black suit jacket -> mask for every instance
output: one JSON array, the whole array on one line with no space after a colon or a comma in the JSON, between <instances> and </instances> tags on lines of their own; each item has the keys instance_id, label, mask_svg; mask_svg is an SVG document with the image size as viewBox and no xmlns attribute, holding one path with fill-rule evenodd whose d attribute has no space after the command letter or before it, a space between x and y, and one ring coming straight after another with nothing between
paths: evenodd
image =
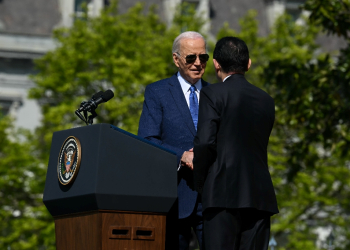
<instances>
[{"instance_id":1,"label":"black suit jacket","mask_svg":"<svg viewBox=\"0 0 350 250\"><path fill-rule=\"evenodd\" d=\"M211 207L236 208L252 208L273 213L278 213L277 202L267 163L267 148L270 134L273 126L275 115L274 101L267 93L248 82L242 74L236 74L229 77L225 82L212 85L202 89L200 93L199 118L196 136L194 142L194 181L196 190L202 194L203 209Z\"/></svg>"}]
</instances>

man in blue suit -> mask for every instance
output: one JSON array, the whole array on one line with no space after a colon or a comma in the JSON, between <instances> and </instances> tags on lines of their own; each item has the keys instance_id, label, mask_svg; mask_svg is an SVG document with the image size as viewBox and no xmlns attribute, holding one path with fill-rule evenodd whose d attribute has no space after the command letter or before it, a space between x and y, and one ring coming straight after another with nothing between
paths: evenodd
<instances>
[{"instance_id":1,"label":"man in blue suit","mask_svg":"<svg viewBox=\"0 0 350 250\"><path fill-rule=\"evenodd\" d=\"M188 249L191 236L191 227L195 231L201 250L202 248L202 206L200 197L194 189L193 182L193 170L192 166L193 154L193 141L196 134L196 129L198 118L198 109L199 93L208 83L201 79L205 69L209 56L206 51L206 42L202 35L196 32L191 31L180 34L174 41L172 52L173 59L175 64L178 68L178 72L169 78L158 81L147 86L145 92L143 109L139 125L138 135L177 153L178 163L178 193L178 221L177 232L179 236L179 249L184 250Z\"/></svg>"}]
</instances>

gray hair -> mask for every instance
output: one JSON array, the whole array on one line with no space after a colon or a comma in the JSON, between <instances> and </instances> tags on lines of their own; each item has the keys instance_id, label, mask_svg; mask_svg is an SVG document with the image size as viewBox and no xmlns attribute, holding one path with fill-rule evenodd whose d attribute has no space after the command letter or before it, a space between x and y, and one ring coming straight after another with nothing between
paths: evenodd
<instances>
[{"instance_id":1,"label":"gray hair","mask_svg":"<svg viewBox=\"0 0 350 250\"><path fill-rule=\"evenodd\" d=\"M194 31L187 31L180 34L180 35L176 37L173 43L172 52L173 53L179 52L180 48L180 43L182 39L199 39L199 38L203 39L205 43L205 48L206 46L206 41L204 37L199 33Z\"/></svg>"}]
</instances>

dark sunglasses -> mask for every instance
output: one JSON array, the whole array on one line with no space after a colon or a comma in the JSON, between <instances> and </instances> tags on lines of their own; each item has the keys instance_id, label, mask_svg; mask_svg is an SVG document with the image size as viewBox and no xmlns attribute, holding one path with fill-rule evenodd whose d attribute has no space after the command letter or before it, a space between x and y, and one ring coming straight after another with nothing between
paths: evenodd
<instances>
[{"instance_id":1,"label":"dark sunglasses","mask_svg":"<svg viewBox=\"0 0 350 250\"><path fill-rule=\"evenodd\" d=\"M193 54L192 54L185 56L186 63L191 64L195 62L197 58L197 55ZM209 57L209 55L207 54L201 54L198 56L200 61L202 62L200 63L204 63L208 61ZM177 51L176 53L180 56L181 56Z\"/></svg>"}]
</instances>

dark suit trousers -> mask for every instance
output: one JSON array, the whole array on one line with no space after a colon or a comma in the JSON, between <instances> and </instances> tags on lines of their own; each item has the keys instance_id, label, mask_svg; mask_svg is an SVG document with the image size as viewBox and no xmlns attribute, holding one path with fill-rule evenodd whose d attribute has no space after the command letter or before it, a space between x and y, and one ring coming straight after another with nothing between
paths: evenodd
<instances>
[{"instance_id":1,"label":"dark suit trousers","mask_svg":"<svg viewBox=\"0 0 350 250\"><path fill-rule=\"evenodd\" d=\"M182 250L188 250L192 234L191 233L191 229L192 227L197 237L198 242L201 250L202 248L202 231L203 227L202 206L202 205L200 197L198 194L198 196L194 210L190 216L186 218L182 219L179 219L178 223L179 245L179 249Z\"/></svg>"},{"instance_id":2,"label":"dark suit trousers","mask_svg":"<svg viewBox=\"0 0 350 250\"><path fill-rule=\"evenodd\" d=\"M267 250L270 234L270 213L260 211L248 208L237 209L215 208L208 208L203 212L204 226L203 230L204 230L203 240L205 250Z\"/></svg>"}]
</instances>

